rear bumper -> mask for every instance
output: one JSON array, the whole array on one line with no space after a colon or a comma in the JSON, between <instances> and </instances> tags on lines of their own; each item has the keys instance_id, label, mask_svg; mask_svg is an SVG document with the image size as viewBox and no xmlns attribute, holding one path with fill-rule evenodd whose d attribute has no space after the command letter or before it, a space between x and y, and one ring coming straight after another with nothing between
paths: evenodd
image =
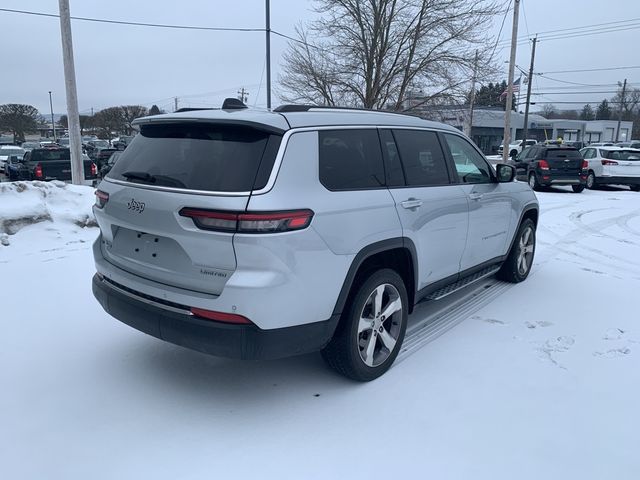
<instances>
[{"instance_id":1,"label":"rear bumper","mask_svg":"<svg viewBox=\"0 0 640 480\"><path fill-rule=\"evenodd\" d=\"M92 286L94 295L106 312L122 322L138 330L168 342L201 352L218 356L240 359L274 359L306 353L319 350L329 342L339 319L335 316L326 321L269 330L263 330L254 325L235 325L201 319L189 314L188 310L183 310L175 306L163 307L149 299L120 289L115 285L108 283L97 274L93 276Z\"/></svg>"},{"instance_id":2,"label":"rear bumper","mask_svg":"<svg viewBox=\"0 0 640 480\"><path fill-rule=\"evenodd\" d=\"M632 177L610 176L595 176L595 183L602 185L614 184L619 185L640 186L640 177Z\"/></svg>"},{"instance_id":3,"label":"rear bumper","mask_svg":"<svg viewBox=\"0 0 640 480\"><path fill-rule=\"evenodd\" d=\"M586 185L586 174L581 176L575 175L567 176L542 174L536 173L539 183L543 186L566 185Z\"/></svg>"}]
</instances>

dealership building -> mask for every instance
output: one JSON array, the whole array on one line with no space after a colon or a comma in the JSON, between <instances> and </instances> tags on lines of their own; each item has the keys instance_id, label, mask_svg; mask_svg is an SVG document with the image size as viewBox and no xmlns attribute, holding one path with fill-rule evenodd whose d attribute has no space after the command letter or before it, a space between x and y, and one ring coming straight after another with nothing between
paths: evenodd
<instances>
[{"instance_id":1,"label":"dealership building","mask_svg":"<svg viewBox=\"0 0 640 480\"><path fill-rule=\"evenodd\" d=\"M595 120L591 121L556 119L548 119L536 114L529 114L527 138L540 141L556 139L560 137L566 141L583 141L589 143L611 141L615 141L618 127L618 120ZM473 122L470 136L485 154L494 154L502 142L504 131L505 112L499 109L485 108L476 108L473 113ZM469 121L469 108L453 107L441 107L420 112L420 116L445 123L464 131ZM524 120L524 114L511 111L511 138L521 139L523 134ZM623 141L631 140L631 134L633 127L633 122L623 121L620 125L618 140Z\"/></svg>"}]
</instances>

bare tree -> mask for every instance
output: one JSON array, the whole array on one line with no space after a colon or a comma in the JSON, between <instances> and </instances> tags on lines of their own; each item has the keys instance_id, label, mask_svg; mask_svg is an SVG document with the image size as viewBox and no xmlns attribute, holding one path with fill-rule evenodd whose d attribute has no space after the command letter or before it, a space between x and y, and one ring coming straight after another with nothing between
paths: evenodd
<instances>
[{"instance_id":1,"label":"bare tree","mask_svg":"<svg viewBox=\"0 0 640 480\"><path fill-rule=\"evenodd\" d=\"M20 143L25 141L25 134L35 131L38 126L39 114L37 109L31 105L19 104L6 104L0 106L0 132L5 129L11 131L14 137L14 141Z\"/></svg>"},{"instance_id":2,"label":"bare tree","mask_svg":"<svg viewBox=\"0 0 640 480\"><path fill-rule=\"evenodd\" d=\"M148 115L148 111L146 107L139 105L128 105L122 106L120 108L122 112L122 118L124 122L125 133L128 135L133 131L132 122L137 118L142 117Z\"/></svg>"},{"instance_id":3,"label":"bare tree","mask_svg":"<svg viewBox=\"0 0 640 480\"><path fill-rule=\"evenodd\" d=\"M542 108L538 113L545 118L549 119L550 118L557 118L558 112L557 108L552 104L545 104Z\"/></svg>"},{"instance_id":4,"label":"bare tree","mask_svg":"<svg viewBox=\"0 0 640 480\"><path fill-rule=\"evenodd\" d=\"M445 94L450 95L458 89L463 98L473 69L475 50L485 59L489 56L490 48L487 32L494 16L500 9L496 0L316 0L316 11L320 16L306 28L300 26L296 29L298 41L291 42L285 55L283 73L280 78L281 96L288 101L327 105L340 105L405 111L407 99L415 89L423 92L420 102L415 102L408 108L416 108Z\"/></svg>"},{"instance_id":5,"label":"bare tree","mask_svg":"<svg viewBox=\"0 0 640 480\"><path fill-rule=\"evenodd\" d=\"M110 107L99 111L93 116L94 127L99 129L99 133L102 138L112 139L113 132L119 132L123 130L125 126L125 121L123 117L123 113L121 107Z\"/></svg>"}]
</instances>

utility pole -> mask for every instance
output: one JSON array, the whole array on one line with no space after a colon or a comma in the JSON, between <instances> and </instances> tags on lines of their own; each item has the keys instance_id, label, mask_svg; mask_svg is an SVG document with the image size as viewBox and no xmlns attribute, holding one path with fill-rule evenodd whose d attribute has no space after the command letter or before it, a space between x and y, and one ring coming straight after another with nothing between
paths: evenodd
<instances>
[{"instance_id":1,"label":"utility pole","mask_svg":"<svg viewBox=\"0 0 640 480\"><path fill-rule=\"evenodd\" d=\"M531 59L529 72L528 79L527 92L525 109L524 120L523 135L523 139L526 141L528 133L528 121L530 102L531 93L533 78L534 67L535 55L537 40L537 35L533 40Z\"/></svg>"},{"instance_id":2,"label":"utility pole","mask_svg":"<svg viewBox=\"0 0 640 480\"><path fill-rule=\"evenodd\" d=\"M53 92L49 91L50 106L51 122L52 120L53 137L55 143L57 141L55 125L53 109L52 104L52 93Z\"/></svg>"},{"instance_id":3,"label":"utility pole","mask_svg":"<svg viewBox=\"0 0 640 480\"><path fill-rule=\"evenodd\" d=\"M471 134L473 123L474 104L475 100L476 88L477 73L478 63L478 50L476 50L474 60L474 67L472 80L471 87L470 99L469 114L468 131L466 132L467 136L471 138Z\"/></svg>"},{"instance_id":4,"label":"utility pole","mask_svg":"<svg viewBox=\"0 0 640 480\"><path fill-rule=\"evenodd\" d=\"M238 99L244 103L246 103L249 94L248 90L247 92L243 86L237 93L238 93Z\"/></svg>"},{"instance_id":5,"label":"utility pole","mask_svg":"<svg viewBox=\"0 0 640 480\"><path fill-rule=\"evenodd\" d=\"M178 97L174 97L174 111L177 111L178 109Z\"/></svg>"},{"instance_id":6,"label":"utility pole","mask_svg":"<svg viewBox=\"0 0 640 480\"><path fill-rule=\"evenodd\" d=\"M619 137L621 126L622 117L623 109L625 103L625 99L627 79L625 77L622 87L620 106L618 116L617 130L616 135L616 140L614 141L618 142L619 141Z\"/></svg>"},{"instance_id":7,"label":"utility pole","mask_svg":"<svg viewBox=\"0 0 640 480\"><path fill-rule=\"evenodd\" d=\"M76 83L73 53L73 46L70 17L69 0L59 0L60 23L61 31L63 57L68 123L70 143L72 183L78 185L82 183L84 179L84 168L82 156L82 149Z\"/></svg>"},{"instance_id":8,"label":"utility pole","mask_svg":"<svg viewBox=\"0 0 640 480\"><path fill-rule=\"evenodd\" d=\"M270 0L265 0L266 16L266 24L265 28L266 40L266 92L267 108L271 110L271 71L270 48L270 32L271 34L270 25Z\"/></svg>"},{"instance_id":9,"label":"utility pole","mask_svg":"<svg viewBox=\"0 0 640 480\"><path fill-rule=\"evenodd\" d=\"M507 163L509 156L509 147L511 140L511 117L513 90L513 79L517 44L518 24L520 0L514 0L513 13L513 21L510 56L507 86L507 95L505 113L504 142L503 140L503 162Z\"/></svg>"}]
</instances>

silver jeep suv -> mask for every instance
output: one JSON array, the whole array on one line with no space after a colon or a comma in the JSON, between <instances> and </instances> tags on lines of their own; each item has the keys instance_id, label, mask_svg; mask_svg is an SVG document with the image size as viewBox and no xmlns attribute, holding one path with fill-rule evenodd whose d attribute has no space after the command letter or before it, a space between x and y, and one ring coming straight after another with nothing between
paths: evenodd
<instances>
[{"instance_id":1,"label":"silver jeep suv","mask_svg":"<svg viewBox=\"0 0 640 480\"><path fill-rule=\"evenodd\" d=\"M495 172L474 144L453 127L399 114L287 105L268 112L243 108L191 111L137 119L139 132L97 189L94 211L101 233L93 247L97 272L93 279L93 293L109 315L141 331L179 345L210 354L245 359L270 359L320 350L328 364L346 376L363 381L375 379L389 368L400 350L410 313L418 301L438 299L476 280L495 273L508 282L520 282L528 276L533 260L539 204L527 183L513 182L514 172L510 165L498 165Z\"/></svg>"}]
</instances>

